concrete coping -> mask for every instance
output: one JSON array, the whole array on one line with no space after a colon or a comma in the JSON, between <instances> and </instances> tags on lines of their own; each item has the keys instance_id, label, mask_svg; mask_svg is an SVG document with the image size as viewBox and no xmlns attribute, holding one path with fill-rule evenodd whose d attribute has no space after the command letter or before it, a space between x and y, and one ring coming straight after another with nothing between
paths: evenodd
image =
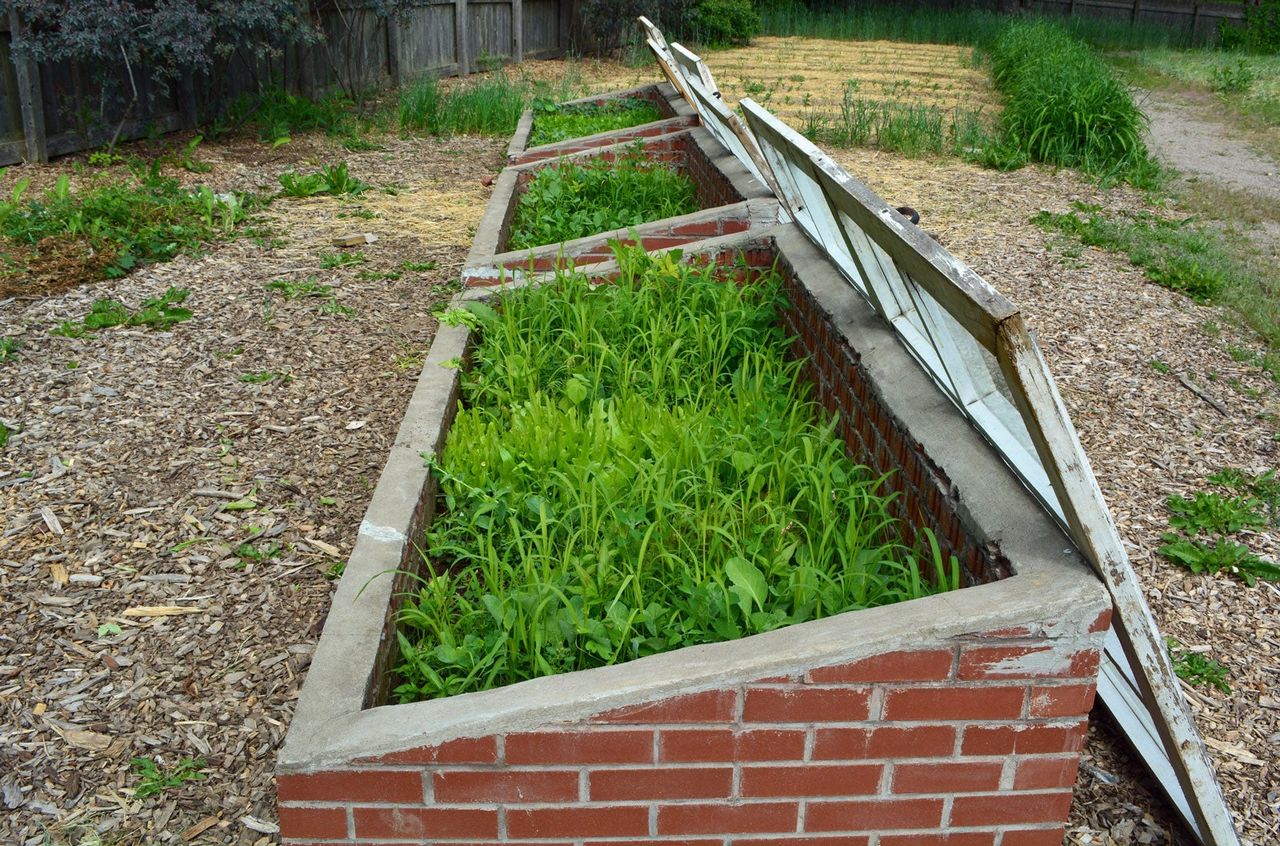
<instances>
[{"instance_id":1,"label":"concrete coping","mask_svg":"<svg viewBox=\"0 0 1280 846\"><path fill-rule=\"evenodd\" d=\"M365 707L395 591L394 570L414 565L425 500L435 493L419 451L440 449L456 399L458 373L455 360L464 357L470 335L464 327L440 327L335 597L278 764L280 773L305 773L411 747L437 745L453 739L524 730L584 719L601 711L823 665L850 662L910 643L1025 624L1044 637L1077 637L1086 623L1111 606L1105 590L1074 547L996 454L931 381L893 334L819 250L792 223L774 228L768 235L781 261L810 292L832 326L859 355L889 411L951 479L958 498L957 508L977 542L998 544L1016 574L999 581L883 607L853 611L730 642L690 647L617 665L532 680L497 689L408 704ZM744 244L761 236L748 231L739 236ZM455 302L481 297L466 291Z\"/></svg>"}]
</instances>

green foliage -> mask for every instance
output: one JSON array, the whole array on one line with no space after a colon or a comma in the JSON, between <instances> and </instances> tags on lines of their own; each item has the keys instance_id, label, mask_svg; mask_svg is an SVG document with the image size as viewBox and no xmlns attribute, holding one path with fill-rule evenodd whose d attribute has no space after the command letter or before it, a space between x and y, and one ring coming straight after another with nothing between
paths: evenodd
<instances>
[{"instance_id":1,"label":"green foliage","mask_svg":"<svg viewBox=\"0 0 1280 846\"><path fill-rule=\"evenodd\" d=\"M317 99L301 97L275 87L257 95L241 95L227 109L227 119L232 126L248 123L257 127L260 141L278 146L290 141L292 136L300 132L319 131L337 137L352 136L357 131L352 102L345 94L335 90Z\"/></svg>"},{"instance_id":2,"label":"green foliage","mask_svg":"<svg viewBox=\"0 0 1280 846\"><path fill-rule=\"evenodd\" d=\"M619 249L617 283L593 290L583 276L563 272L548 286L503 293L496 308L476 302L442 313L441 319L481 327L472 369L463 378L463 403L439 460L429 457L443 500L426 540L426 573L401 615L398 698L405 701L489 688L539 676L620 662L688 645L733 639L856 608L905 600L957 585L957 563L944 564L935 546L926 572L900 544L877 479L848 459L831 421L823 424L777 322L779 279L741 286L716 279L714 269L690 268L674 256Z\"/></svg>"},{"instance_id":3,"label":"green foliage","mask_svg":"<svg viewBox=\"0 0 1280 846\"><path fill-rule=\"evenodd\" d=\"M324 194L336 196L347 195L357 195L367 190L369 185L350 175L347 164L344 160L337 165L323 165L319 171L304 175L291 171L280 174L278 178L282 187L281 194L291 197L306 197Z\"/></svg>"},{"instance_id":4,"label":"green foliage","mask_svg":"<svg viewBox=\"0 0 1280 846\"><path fill-rule=\"evenodd\" d=\"M507 136L513 132L531 94L531 86L511 79L503 72L496 72L477 81L446 89L434 77L425 77L401 90L399 102L399 122L402 130L444 136L463 134Z\"/></svg>"},{"instance_id":5,"label":"green foliage","mask_svg":"<svg viewBox=\"0 0 1280 846\"><path fill-rule=\"evenodd\" d=\"M1211 89L1219 93L1247 93L1257 79L1257 75L1252 66L1245 59L1241 58L1236 61L1234 67L1227 64L1217 65L1212 69L1210 85Z\"/></svg>"},{"instance_id":6,"label":"green foliage","mask_svg":"<svg viewBox=\"0 0 1280 846\"><path fill-rule=\"evenodd\" d=\"M977 112L958 108L948 112L926 103L904 103L891 100L877 100L860 96L860 82L849 79L843 87L842 98L838 114L830 116L811 110L803 115L802 134L816 142L839 146L874 146L912 157L933 156L947 154L968 155L988 144L987 132Z\"/></svg>"},{"instance_id":7,"label":"green foliage","mask_svg":"<svg viewBox=\"0 0 1280 846\"><path fill-rule=\"evenodd\" d=\"M283 280L275 280L269 283L265 287L271 290L279 291L286 300L293 300L305 297L326 297L332 295L333 287L318 283L315 276L310 276L305 280L297 281Z\"/></svg>"},{"instance_id":8,"label":"green foliage","mask_svg":"<svg viewBox=\"0 0 1280 846\"><path fill-rule=\"evenodd\" d=\"M1196 651L1184 649L1176 639L1166 637L1166 643L1175 672L1178 677L1196 686L1211 686L1226 694L1231 694L1231 688L1227 680L1229 668L1225 665Z\"/></svg>"},{"instance_id":9,"label":"green foliage","mask_svg":"<svg viewBox=\"0 0 1280 846\"><path fill-rule=\"evenodd\" d=\"M1243 26L1235 26L1224 20L1219 23L1220 45L1226 49L1238 49L1260 54L1280 54L1280 0L1258 0L1244 4L1244 19Z\"/></svg>"},{"instance_id":10,"label":"green foliage","mask_svg":"<svg viewBox=\"0 0 1280 846\"><path fill-rule=\"evenodd\" d=\"M1271 580L1280 580L1280 566L1257 556L1244 545L1225 538L1219 538L1211 545L1201 541L1188 539L1172 533L1161 535L1165 543L1157 550L1166 558L1196 573L1206 573L1213 574L1225 572L1236 576L1251 586L1260 578Z\"/></svg>"},{"instance_id":11,"label":"green foliage","mask_svg":"<svg viewBox=\"0 0 1280 846\"><path fill-rule=\"evenodd\" d=\"M1217 297L1227 289L1248 284L1249 271L1232 258L1223 245L1221 236L1214 230L1195 226L1193 220L1174 221L1145 212L1136 212L1117 219L1105 216L1098 207L1076 203L1074 211L1063 214L1040 212L1031 221L1047 230L1061 232L1075 237L1085 244L1125 253L1133 264L1144 269L1148 279L1203 302ZM1080 216L1077 211L1086 213L1087 217Z\"/></svg>"},{"instance_id":12,"label":"green foliage","mask_svg":"<svg viewBox=\"0 0 1280 846\"><path fill-rule=\"evenodd\" d=\"M140 780L134 794L136 799L145 799L170 789L179 788L186 782L204 780L207 776L199 771L206 766L204 759L183 757L171 771L162 770L156 761L148 757L134 757L130 762L132 770Z\"/></svg>"},{"instance_id":13,"label":"green foliage","mask_svg":"<svg viewBox=\"0 0 1280 846\"><path fill-rule=\"evenodd\" d=\"M697 0L688 11L684 26L697 43L707 46L745 45L761 31L762 23L761 17L750 0Z\"/></svg>"},{"instance_id":14,"label":"green foliage","mask_svg":"<svg viewBox=\"0 0 1280 846\"><path fill-rule=\"evenodd\" d=\"M0 336L0 364L8 364L13 362L18 356L18 351L22 345L18 339L5 336Z\"/></svg>"},{"instance_id":15,"label":"green foliage","mask_svg":"<svg viewBox=\"0 0 1280 846\"><path fill-rule=\"evenodd\" d=\"M9 442L11 435L16 433L19 430L12 429L2 421L0 421L0 450L6 448Z\"/></svg>"},{"instance_id":16,"label":"green foliage","mask_svg":"<svg viewBox=\"0 0 1280 846\"><path fill-rule=\"evenodd\" d=\"M99 299L92 304L90 312L80 322L66 321L53 330L52 334L73 338L82 337L86 334L121 325L134 326L143 326L156 330L166 330L178 323L190 319L194 313L180 305L190 296L190 290L171 287L159 297L145 299L138 311L131 313L125 304L109 299Z\"/></svg>"},{"instance_id":17,"label":"green foliage","mask_svg":"<svg viewBox=\"0 0 1280 846\"><path fill-rule=\"evenodd\" d=\"M1253 498L1239 497L1225 497L1220 494L1200 491L1194 493L1191 499L1176 495L1167 498L1166 505L1173 515L1169 525L1192 536L1203 534L1235 534L1244 529L1256 529L1266 525L1266 519L1260 511L1261 503Z\"/></svg>"},{"instance_id":18,"label":"green foliage","mask_svg":"<svg viewBox=\"0 0 1280 846\"><path fill-rule=\"evenodd\" d=\"M363 263L367 260L362 251L348 252L324 253L320 255L320 264L323 269L333 269Z\"/></svg>"},{"instance_id":19,"label":"green foliage","mask_svg":"<svg viewBox=\"0 0 1280 846\"><path fill-rule=\"evenodd\" d=\"M535 105L533 125L528 140L528 146L535 146L612 131L659 120L663 115L650 100L634 98L621 98L597 104L558 105L545 102Z\"/></svg>"},{"instance_id":20,"label":"green foliage","mask_svg":"<svg viewBox=\"0 0 1280 846\"><path fill-rule=\"evenodd\" d=\"M161 174L159 162L133 165L129 179L115 174L79 191L72 191L69 176L61 175L55 185L38 198L27 198L28 179L20 180L7 200L0 200L0 245L15 250L12 259L28 270L39 270L45 262L57 265L58 272L84 274L70 282L122 276L138 265L169 260L178 255L196 253L203 245L229 236L252 204L252 198L242 194L216 194L205 186L188 191L175 179ZM91 255L78 268L68 268L65 263L67 253Z\"/></svg>"},{"instance_id":21,"label":"green foliage","mask_svg":"<svg viewBox=\"0 0 1280 846\"><path fill-rule=\"evenodd\" d=\"M251 384L261 384L273 382L278 382L282 384L287 384L293 380L292 374L286 371L274 370L265 370L246 373L239 376L238 381Z\"/></svg>"},{"instance_id":22,"label":"green foliage","mask_svg":"<svg viewBox=\"0 0 1280 846\"><path fill-rule=\"evenodd\" d=\"M1058 24L1041 20L1015 20L1002 29L991 46L993 81L1006 96L1006 105L1001 117L1002 145L1035 161L1076 168L1099 177L1127 179L1145 188L1154 184L1160 170L1148 153L1142 138L1146 120L1127 89L1089 47Z\"/></svg>"},{"instance_id":23,"label":"green foliage","mask_svg":"<svg viewBox=\"0 0 1280 846\"><path fill-rule=\"evenodd\" d=\"M518 200L511 227L508 249L519 249L561 242L691 212L696 209L695 188L688 176L673 169L650 163L638 152L618 156L615 160L591 159L582 162L564 160L539 170Z\"/></svg>"}]
</instances>

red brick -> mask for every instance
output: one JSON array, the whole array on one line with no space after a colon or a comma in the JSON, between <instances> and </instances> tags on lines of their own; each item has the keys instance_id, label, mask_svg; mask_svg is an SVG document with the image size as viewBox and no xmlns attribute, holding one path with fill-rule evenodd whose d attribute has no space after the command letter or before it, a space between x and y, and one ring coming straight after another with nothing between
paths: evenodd
<instances>
[{"instance_id":1,"label":"red brick","mask_svg":"<svg viewBox=\"0 0 1280 846\"><path fill-rule=\"evenodd\" d=\"M516 809L507 811L507 827L509 838L524 838L568 837L572 838L644 836L649 832L649 812L647 806L595 806L540 809Z\"/></svg>"},{"instance_id":2,"label":"red brick","mask_svg":"<svg viewBox=\"0 0 1280 846\"><path fill-rule=\"evenodd\" d=\"M715 220L692 223L685 223L677 226L672 229L672 234L677 235L684 235L704 237L711 237L718 234L718 225Z\"/></svg>"},{"instance_id":3,"label":"red brick","mask_svg":"<svg viewBox=\"0 0 1280 846\"><path fill-rule=\"evenodd\" d=\"M1014 790L1037 790L1074 787L1080 758L1074 756L1059 758L1032 758L1021 760L1017 763L1014 784Z\"/></svg>"},{"instance_id":4,"label":"red brick","mask_svg":"<svg viewBox=\"0 0 1280 846\"><path fill-rule=\"evenodd\" d=\"M951 756L956 740L956 729L950 726L925 726L907 727L886 726L872 729L850 728L816 729L813 758L817 760L878 758L899 758Z\"/></svg>"},{"instance_id":5,"label":"red brick","mask_svg":"<svg viewBox=\"0 0 1280 846\"><path fill-rule=\"evenodd\" d=\"M1002 842L1002 846L1061 846L1065 838L1065 829L1062 825L1053 828L1006 830Z\"/></svg>"},{"instance_id":6,"label":"red brick","mask_svg":"<svg viewBox=\"0 0 1280 846\"><path fill-rule=\"evenodd\" d=\"M434 799L442 803L553 802L576 801L579 795L579 777L577 771L479 771L441 770L433 775Z\"/></svg>"},{"instance_id":7,"label":"red brick","mask_svg":"<svg viewBox=\"0 0 1280 846\"><path fill-rule=\"evenodd\" d=\"M899 794L983 792L998 790L1004 765L999 762L967 761L963 762L898 764L894 768L892 792Z\"/></svg>"},{"instance_id":8,"label":"red brick","mask_svg":"<svg viewBox=\"0 0 1280 846\"><path fill-rule=\"evenodd\" d=\"M883 719L889 721L912 720L986 719L1016 718L1021 717L1024 689L1019 687L988 687L960 688L949 687L945 688L909 688L888 690L885 698Z\"/></svg>"},{"instance_id":9,"label":"red brick","mask_svg":"<svg viewBox=\"0 0 1280 846\"><path fill-rule=\"evenodd\" d=\"M590 775L589 792L591 801L616 801L655 799L729 798L732 788L733 769L729 767L717 768L682 768L669 767L657 769L616 769L592 771Z\"/></svg>"},{"instance_id":10,"label":"red brick","mask_svg":"<svg viewBox=\"0 0 1280 846\"><path fill-rule=\"evenodd\" d=\"M694 834L790 832L796 830L798 815L798 805L792 802L767 803L678 805L658 806L658 834Z\"/></svg>"},{"instance_id":11,"label":"red brick","mask_svg":"<svg viewBox=\"0 0 1280 846\"><path fill-rule=\"evenodd\" d=\"M414 770L364 770L360 771L333 771L311 774L283 775L277 776L277 794L280 801L337 802L352 802L421 803L423 799L422 772Z\"/></svg>"},{"instance_id":12,"label":"red brick","mask_svg":"<svg viewBox=\"0 0 1280 846\"><path fill-rule=\"evenodd\" d=\"M605 722L647 724L668 723L728 722L733 721L737 700L736 690L712 690L663 700L615 709L595 716L594 721Z\"/></svg>"},{"instance_id":13,"label":"red brick","mask_svg":"<svg viewBox=\"0 0 1280 846\"><path fill-rule=\"evenodd\" d=\"M949 650L931 650L927 651L905 651L886 653L847 664L814 669L808 673L808 680L815 683L881 682L943 680L950 676L954 654Z\"/></svg>"},{"instance_id":14,"label":"red brick","mask_svg":"<svg viewBox=\"0 0 1280 846\"><path fill-rule=\"evenodd\" d=\"M995 825L1019 823L1059 823L1067 819L1072 795L1070 791L1049 793L1036 793L1012 795L1007 793L984 796L957 796L954 800L949 823L956 827Z\"/></svg>"},{"instance_id":15,"label":"red brick","mask_svg":"<svg viewBox=\"0 0 1280 846\"><path fill-rule=\"evenodd\" d=\"M646 236L641 239L644 249L649 250L658 250L676 247L689 243L691 239L689 237L667 236Z\"/></svg>"},{"instance_id":16,"label":"red brick","mask_svg":"<svg viewBox=\"0 0 1280 846\"><path fill-rule=\"evenodd\" d=\"M805 827L807 831L832 831L841 830L864 831L878 831L884 829L936 828L941 824L943 799L910 799L890 798L810 803L806 812Z\"/></svg>"},{"instance_id":17,"label":"red brick","mask_svg":"<svg viewBox=\"0 0 1280 846\"><path fill-rule=\"evenodd\" d=\"M996 841L997 834L993 832L967 832L959 833L916 834L904 835L882 835L879 841L880 846L992 846Z\"/></svg>"},{"instance_id":18,"label":"red brick","mask_svg":"<svg viewBox=\"0 0 1280 846\"><path fill-rule=\"evenodd\" d=\"M869 836L863 835L799 835L791 837L736 839L731 842L736 846L866 846L869 842Z\"/></svg>"},{"instance_id":19,"label":"red brick","mask_svg":"<svg viewBox=\"0 0 1280 846\"><path fill-rule=\"evenodd\" d=\"M840 765L825 765L806 764L799 766L750 766L742 768L741 791L743 797L773 797L848 796L875 793L883 769L882 765L862 764Z\"/></svg>"},{"instance_id":20,"label":"red brick","mask_svg":"<svg viewBox=\"0 0 1280 846\"><path fill-rule=\"evenodd\" d=\"M842 722L868 719L870 691L863 689L784 687L780 688L747 688L743 719L747 722L814 722L831 721Z\"/></svg>"},{"instance_id":21,"label":"red brick","mask_svg":"<svg viewBox=\"0 0 1280 846\"><path fill-rule=\"evenodd\" d=\"M346 808L321 808L281 805L278 809L278 820L282 838L313 838L323 840L345 840L348 834L347 813Z\"/></svg>"},{"instance_id":22,"label":"red brick","mask_svg":"<svg viewBox=\"0 0 1280 846\"><path fill-rule=\"evenodd\" d=\"M1045 754L1071 752L1078 752L1082 745L1086 724L1082 722L1072 726L972 726L965 729L961 749L963 755Z\"/></svg>"},{"instance_id":23,"label":"red brick","mask_svg":"<svg viewBox=\"0 0 1280 846\"><path fill-rule=\"evenodd\" d=\"M1092 707L1096 690L1093 684L1085 685L1064 685L1060 686L1032 687L1029 702L1029 716L1033 718L1060 717L1071 717L1087 715Z\"/></svg>"},{"instance_id":24,"label":"red brick","mask_svg":"<svg viewBox=\"0 0 1280 846\"><path fill-rule=\"evenodd\" d=\"M472 763L476 764L497 763L497 745L495 737L482 737L480 738L459 738L436 746L420 747L387 754L375 759L363 759L390 763L417 764Z\"/></svg>"},{"instance_id":25,"label":"red brick","mask_svg":"<svg viewBox=\"0 0 1280 846\"><path fill-rule=\"evenodd\" d=\"M368 839L384 837L391 839L428 838L496 838L498 834L498 818L496 809L461 809L393 807L383 808L358 807L354 809L356 838Z\"/></svg>"},{"instance_id":26,"label":"red brick","mask_svg":"<svg viewBox=\"0 0 1280 846\"><path fill-rule=\"evenodd\" d=\"M649 763L653 761L653 734L649 731L585 731L581 732L534 732L508 735L506 739L506 760L508 764Z\"/></svg>"},{"instance_id":27,"label":"red brick","mask_svg":"<svg viewBox=\"0 0 1280 846\"><path fill-rule=\"evenodd\" d=\"M805 732L801 730L750 729L738 732L728 729L691 729L660 732L659 747L659 759L664 762L709 762L732 761L798 760L804 758Z\"/></svg>"},{"instance_id":28,"label":"red brick","mask_svg":"<svg viewBox=\"0 0 1280 846\"><path fill-rule=\"evenodd\" d=\"M1089 633L1099 633L1107 631L1110 628L1112 616L1112 609L1108 608L1098 616L1089 628Z\"/></svg>"},{"instance_id":29,"label":"red brick","mask_svg":"<svg viewBox=\"0 0 1280 846\"><path fill-rule=\"evenodd\" d=\"M643 841L629 840L621 841L603 840L593 840L589 841L590 846L654 846L654 844L665 844L669 846L723 846L724 838L702 839L691 839L685 838L671 839L646 837ZM544 846L541 842L536 846Z\"/></svg>"},{"instance_id":30,"label":"red brick","mask_svg":"<svg viewBox=\"0 0 1280 846\"><path fill-rule=\"evenodd\" d=\"M1072 677L1089 677L1096 674L1098 663L1098 654L1096 650L1085 650L1066 657L1056 653L1054 647L1045 645L1032 646L999 646L962 649L957 676L962 679Z\"/></svg>"}]
</instances>

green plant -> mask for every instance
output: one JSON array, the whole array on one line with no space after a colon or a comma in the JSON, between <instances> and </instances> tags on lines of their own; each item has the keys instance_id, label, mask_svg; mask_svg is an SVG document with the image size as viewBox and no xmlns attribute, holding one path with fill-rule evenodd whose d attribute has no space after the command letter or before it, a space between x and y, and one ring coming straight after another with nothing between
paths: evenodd
<instances>
[{"instance_id":1,"label":"green plant","mask_svg":"<svg viewBox=\"0 0 1280 846\"><path fill-rule=\"evenodd\" d=\"M1234 67L1227 64L1215 66L1212 71L1210 86L1216 93L1238 93L1247 92L1257 79L1256 73L1248 62L1242 58L1237 60Z\"/></svg>"},{"instance_id":2,"label":"green plant","mask_svg":"<svg viewBox=\"0 0 1280 846\"><path fill-rule=\"evenodd\" d=\"M16 434L19 430L10 428L9 426L2 421L0 421L0 449L6 448L10 440L12 434Z\"/></svg>"},{"instance_id":3,"label":"green plant","mask_svg":"<svg viewBox=\"0 0 1280 846\"><path fill-rule=\"evenodd\" d=\"M762 25L761 17L750 0L697 0L687 12L685 24L687 29L698 43L710 46L745 45L760 32Z\"/></svg>"},{"instance_id":4,"label":"green plant","mask_svg":"<svg viewBox=\"0 0 1280 846\"><path fill-rule=\"evenodd\" d=\"M13 362L18 356L18 350L23 346L18 339L5 336L0 336L0 364L8 364Z\"/></svg>"},{"instance_id":5,"label":"green plant","mask_svg":"<svg viewBox=\"0 0 1280 846\"><path fill-rule=\"evenodd\" d=\"M346 162L342 162L335 166L325 165L317 172L304 175L290 170L278 176L283 195L293 197L307 197L323 194L328 194L336 196L361 193L367 189L368 185L351 176Z\"/></svg>"},{"instance_id":6,"label":"green plant","mask_svg":"<svg viewBox=\"0 0 1280 846\"><path fill-rule=\"evenodd\" d=\"M1076 168L1100 177L1126 179L1147 188L1157 184L1160 170L1148 153L1142 138L1146 120L1126 88L1088 46L1062 26L1046 20L1014 20L1001 30L991 46L993 82L1007 97L1001 117L1001 145L1033 160Z\"/></svg>"},{"instance_id":7,"label":"green plant","mask_svg":"<svg viewBox=\"0 0 1280 846\"><path fill-rule=\"evenodd\" d=\"M425 272L435 270L438 266L435 260L421 262L409 261L403 262L401 266L404 270L414 272Z\"/></svg>"},{"instance_id":8,"label":"green plant","mask_svg":"<svg viewBox=\"0 0 1280 846\"><path fill-rule=\"evenodd\" d=\"M1173 638L1166 638L1166 644L1176 675L1187 682L1199 686L1211 686L1226 694L1231 694L1231 688L1226 679L1229 673L1229 667L1196 651L1182 648L1182 644Z\"/></svg>"},{"instance_id":9,"label":"green plant","mask_svg":"<svg viewBox=\"0 0 1280 846\"><path fill-rule=\"evenodd\" d=\"M207 765L202 757L194 759L187 757L182 758L171 771L162 770L156 761L148 757L134 757L130 762L132 770L140 779L133 796L138 799L145 799L170 789L178 788L188 782L204 780L206 775L199 771Z\"/></svg>"},{"instance_id":10,"label":"green plant","mask_svg":"<svg viewBox=\"0 0 1280 846\"><path fill-rule=\"evenodd\" d=\"M279 291L287 301L307 297L328 297L334 289L330 286L318 283L315 276L309 276L306 280L294 281L281 279L270 282L265 287L269 289Z\"/></svg>"},{"instance_id":11,"label":"green plant","mask_svg":"<svg viewBox=\"0 0 1280 846\"><path fill-rule=\"evenodd\" d=\"M189 289L169 287L162 296L145 299L138 311L131 313L127 306L114 300L101 299L94 302L89 313L80 322L66 321L51 331L52 334L73 338L82 337L86 334L121 325L142 326L157 330L166 330L178 323L190 319L194 313L181 305L190 295Z\"/></svg>"},{"instance_id":12,"label":"green plant","mask_svg":"<svg viewBox=\"0 0 1280 846\"><path fill-rule=\"evenodd\" d=\"M323 269L332 269L366 262L366 257L362 251L355 251L353 252L327 253L322 253L320 257L320 264Z\"/></svg>"},{"instance_id":13,"label":"green plant","mask_svg":"<svg viewBox=\"0 0 1280 846\"><path fill-rule=\"evenodd\" d=\"M401 131L446 136L464 134L507 136L514 131L524 109L537 102L553 102L565 100L587 93L579 75L572 71L563 75L555 86L522 77L513 79L504 71L496 71L460 85L445 87L432 77L424 77L401 89L398 102L398 118Z\"/></svg>"},{"instance_id":14,"label":"green plant","mask_svg":"<svg viewBox=\"0 0 1280 846\"><path fill-rule=\"evenodd\" d=\"M193 173L209 173L213 166L206 162L198 160L195 156L195 150L203 140L203 135L195 135L184 147L179 160L180 165L186 170Z\"/></svg>"},{"instance_id":15,"label":"green plant","mask_svg":"<svg viewBox=\"0 0 1280 846\"><path fill-rule=\"evenodd\" d=\"M243 374L237 379L241 382L255 384L260 384L277 381L283 384L287 384L293 380L292 374L286 371L276 370L263 370Z\"/></svg>"},{"instance_id":16,"label":"green plant","mask_svg":"<svg viewBox=\"0 0 1280 846\"><path fill-rule=\"evenodd\" d=\"M1149 363L1152 368L1157 372L1163 374L1167 374L1172 370L1169 364L1161 360L1153 359Z\"/></svg>"},{"instance_id":17,"label":"green plant","mask_svg":"<svg viewBox=\"0 0 1280 846\"><path fill-rule=\"evenodd\" d=\"M1166 505L1173 515L1170 521L1171 526L1193 536L1200 534L1235 534L1244 529L1256 529L1266 525L1265 517L1259 510L1263 504L1256 499L1237 496L1228 498L1216 493L1196 491L1190 499L1176 495L1167 498Z\"/></svg>"},{"instance_id":18,"label":"green plant","mask_svg":"<svg viewBox=\"0 0 1280 846\"><path fill-rule=\"evenodd\" d=\"M1195 226L1192 219L1177 221L1140 211L1117 218L1107 217L1098 207L1076 203L1074 211L1063 214L1041 211L1030 220L1047 231L1061 232L1077 238L1084 244L1125 253L1133 264L1143 269L1152 281L1203 302L1219 296L1227 289L1244 285L1248 269L1235 260L1224 247L1219 234L1207 228Z\"/></svg>"},{"instance_id":19,"label":"green plant","mask_svg":"<svg viewBox=\"0 0 1280 846\"><path fill-rule=\"evenodd\" d=\"M639 152L617 156L614 160L592 159L582 163L566 159L539 170L518 200L508 241L509 250L557 243L667 217L690 213L696 209L694 184L687 176L673 169L649 163Z\"/></svg>"},{"instance_id":20,"label":"green plant","mask_svg":"<svg viewBox=\"0 0 1280 846\"><path fill-rule=\"evenodd\" d=\"M495 307L472 302L441 317L478 326L481 339L462 383L463 403L440 456L424 455L440 482L441 506L425 542L425 574L400 616L401 700L456 694L565 671L620 662L688 645L732 639L855 608L908 599L957 585L957 562L945 562L934 544L918 558L900 545L878 479L848 459L833 420L822 422L777 321L781 280L774 275L742 287L718 278L716 268L692 268L673 256L619 248L617 283L594 289L581 274L561 273L547 286L504 293Z\"/></svg>"},{"instance_id":21,"label":"green plant","mask_svg":"<svg viewBox=\"0 0 1280 846\"><path fill-rule=\"evenodd\" d=\"M651 101L635 98L620 98L599 103L564 105L542 102L535 105L534 120L528 139L528 146L536 146L620 129L659 120L663 115Z\"/></svg>"},{"instance_id":22,"label":"green plant","mask_svg":"<svg viewBox=\"0 0 1280 846\"><path fill-rule=\"evenodd\" d=\"M336 296L330 296L325 302L321 304L319 311L323 314L349 318L355 315L355 309L338 302Z\"/></svg>"},{"instance_id":23,"label":"green plant","mask_svg":"<svg viewBox=\"0 0 1280 846\"><path fill-rule=\"evenodd\" d=\"M1191 540L1172 533L1167 533L1161 536L1165 543L1157 550L1165 557L1195 573L1215 574L1223 571L1237 576L1252 587L1259 578L1271 580L1280 580L1280 566L1257 556L1242 544L1220 537L1213 545L1195 540Z\"/></svg>"}]
</instances>

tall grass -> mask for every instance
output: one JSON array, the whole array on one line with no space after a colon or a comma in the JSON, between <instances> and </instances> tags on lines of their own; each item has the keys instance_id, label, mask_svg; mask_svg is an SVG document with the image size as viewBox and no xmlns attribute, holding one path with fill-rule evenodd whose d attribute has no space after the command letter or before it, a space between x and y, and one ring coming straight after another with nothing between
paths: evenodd
<instances>
[{"instance_id":1,"label":"tall grass","mask_svg":"<svg viewBox=\"0 0 1280 846\"><path fill-rule=\"evenodd\" d=\"M898 5L861 4L853 6L838 4L809 6L793 1L762 4L763 33L771 35L793 35L846 40L889 40L913 43L953 44L985 47L991 44L1009 19L1009 15L978 9L904 8ZM1055 17L1051 18L1077 37L1098 48L1121 50L1185 46L1191 43L1188 35L1167 28L1085 17Z\"/></svg>"},{"instance_id":2,"label":"tall grass","mask_svg":"<svg viewBox=\"0 0 1280 846\"><path fill-rule=\"evenodd\" d=\"M1146 120L1129 92L1090 47L1054 22L1018 19L1002 29L991 48L993 82L1007 97L1001 120L1002 143L992 158L1015 164L1024 158L1078 169L1103 178L1122 178L1152 188L1159 178L1159 168L1149 154L1141 137Z\"/></svg>"},{"instance_id":3,"label":"tall grass","mask_svg":"<svg viewBox=\"0 0 1280 846\"><path fill-rule=\"evenodd\" d=\"M991 142L990 133L979 112L958 107L948 111L927 103L905 103L870 99L859 96L860 86L858 80L849 80L844 86L838 112L832 115L810 109L802 115L802 133L815 142L847 147L871 146L913 157L945 155L971 155Z\"/></svg>"},{"instance_id":4,"label":"tall grass","mask_svg":"<svg viewBox=\"0 0 1280 846\"><path fill-rule=\"evenodd\" d=\"M562 274L548 287L504 295L497 310L476 306L463 318L479 324L484 335L463 388L465 401L434 471L441 483L444 510L427 537L428 572L402 613L398 696L405 701L479 690L551 674L626 661L688 645L729 640L857 608L909 599L958 585L957 565L943 567L935 547L927 575L899 543L877 479L848 459L831 423L822 423L776 321L779 279L743 286L721 282L708 269L692 269L669 256L649 257L639 250L619 253L622 274L617 283L593 291L579 275Z\"/></svg>"},{"instance_id":5,"label":"tall grass","mask_svg":"<svg viewBox=\"0 0 1280 846\"><path fill-rule=\"evenodd\" d=\"M445 136L464 134L509 136L514 131L522 112L538 100L562 101L587 93L579 74L571 68L556 85L535 81L522 75L513 78L501 70L484 74L471 81L447 87L434 77L424 77L401 89L397 109L400 128L404 131Z\"/></svg>"}]
</instances>

